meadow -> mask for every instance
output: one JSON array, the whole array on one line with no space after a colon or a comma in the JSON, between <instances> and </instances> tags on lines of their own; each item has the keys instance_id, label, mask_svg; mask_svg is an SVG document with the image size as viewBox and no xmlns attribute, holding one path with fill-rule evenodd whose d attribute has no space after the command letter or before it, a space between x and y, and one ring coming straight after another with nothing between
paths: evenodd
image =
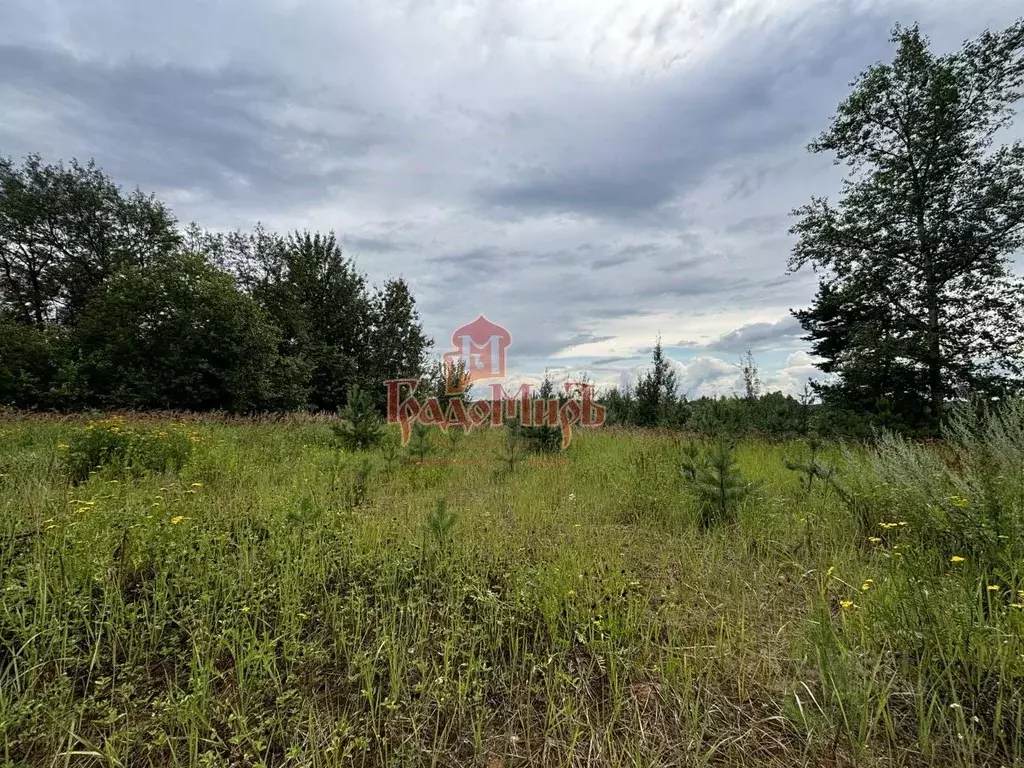
<instances>
[{"instance_id":1,"label":"meadow","mask_svg":"<svg viewBox=\"0 0 1024 768\"><path fill-rule=\"evenodd\" d=\"M504 430L430 435L430 453L414 457L393 439L365 453L339 449L328 419L233 420L179 415L53 418L8 414L0 417L0 764L8 766L380 766L1024 765L1024 406L1009 403L999 416L960 419L945 442L923 446L888 437L873 445L823 445L813 461L806 442L743 438L734 449L743 493L730 498L732 517L704 525L700 497L681 469L693 452L681 433L604 428L578 432L563 455L510 455ZM136 447L121 460L90 467L96 448L124 440Z\"/></svg>"}]
</instances>

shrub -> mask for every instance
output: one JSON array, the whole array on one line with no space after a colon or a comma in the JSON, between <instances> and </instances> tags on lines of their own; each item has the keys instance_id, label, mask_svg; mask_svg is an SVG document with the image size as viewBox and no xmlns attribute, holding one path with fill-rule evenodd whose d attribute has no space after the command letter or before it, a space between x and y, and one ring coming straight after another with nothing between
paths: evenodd
<instances>
[{"instance_id":1,"label":"shrub","mask_svg":"<svg viewBox=\"0 0 1024 768\"><path fill-rule=\"evenodd\" d=\"M354 383L349 390L346 407L338 410L342 423L332 427L335 435L342 446L350 450L364 450L372 447L379 443L383 435L383 426L382 421L374 406L372 397Z\"/></svg>"},{"instance_id":2,"label":"shrub","mask_svg":"<svg viewBox=\"0 0 1024 768\"><path fill-rule=\"evenodd\" d=\"M107 467L134 474L146 472L178 471L187 463L192 454L193 444L198 438L183 427L141 429L125 424L122 418L116 417L91 422L84 428L73 433L64 445L64 464L72 481L76 483L85 481L92 472Z\"/></svg>"},{"instance_id":3,"label":"shrub","mask_svg":"<svg viewBox=\"0 0 1024 768\"><path fill-rule=\"evenodd\" d=\"M716 524L728 524L736 521L739 507L752 489L752 484L746 481L737 465L732 444L721 438L698 458L694 454L692 448L684 452L683 475L688 481L698 503L701 525L706 528Z\"/></svg>"}]
</instances>

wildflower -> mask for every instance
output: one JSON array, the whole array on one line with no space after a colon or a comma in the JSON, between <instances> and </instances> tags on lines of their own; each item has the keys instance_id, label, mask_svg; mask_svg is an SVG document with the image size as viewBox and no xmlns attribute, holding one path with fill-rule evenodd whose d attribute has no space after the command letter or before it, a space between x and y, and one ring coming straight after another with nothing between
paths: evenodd
<instances>
[{"instance_id":1,"label":"wildflower","mask_svg":"<svg viewBox=\"0 0 1024 768\"><path fill-rule=\"evenodd\" d=\"M965 558L961 556L953 556L950 560L951 563L960 563L965 562Z\"/></svg>"},{"instance_id":2,"label":"wildflower","mask_svg":"<svg viewBox=\"0 0 1024 768\"><path fill-rule=\"evenodd\" d=\"M827 576L825 577L831 577L835 571L835 566L830 566L827 570L825 575Z\"/></svg>"},{"instance_id":3,"label":"wildflower","mask_svg":"<svg viewBox=\"0 0 1024 768\"><path fill-rule=\"evenodd\" d=\"M845 610L856 607L852 600L843 600L839 602L841 607Z\"/></svg>"},{"instance_id":4,"label":"wildflower","mask_svg":"<svg viewBox=\"0 0 1024 768\"><path fill-rule=\"evenodd\" d=\"M874 580L869 578L865 580L861 587L862 591L869 591L872 587L874 583Z\"/></svg>"},{"instance_id":5,"label":"wildflower","mask_svg":"<svg viewBox=\"0 0 1024 768\"><path fill-rule=\"evenodd\" d=\"M999 590L999 586L997 585L988 585L987 587L987 591L991 591L990 592Z\"/></svg>"},{"instance_id":6,"label":"wildflower","mask_svg":"<svg viewBox=\"0 0 1024 768\"><path fill-rule=\"evenodd\" d=\"M869 542L876 544L881 543L882 539L878 537L869 537Z\"/></svg>"},{"instance_id":7,"label":"wildflower","mask_svg":"<svg viewBox=\"0 0 1024 768\"><path fill-rule=\"evenodd\" d=\"M893 522L881 522L878 526L886 530L889 530L897 527L899 523Z\"/></svg>"},{"instance_id":8,"label":"wildflower","mask_svg":"<svg viewBox=\"0 0 1024 768\"><path fill-rule=\"evenodd\" d=\"M190 518L184 516L175 516L171 518L170 522L174 525L178 525L183 521Z\"/></svg>"}]
</instances>

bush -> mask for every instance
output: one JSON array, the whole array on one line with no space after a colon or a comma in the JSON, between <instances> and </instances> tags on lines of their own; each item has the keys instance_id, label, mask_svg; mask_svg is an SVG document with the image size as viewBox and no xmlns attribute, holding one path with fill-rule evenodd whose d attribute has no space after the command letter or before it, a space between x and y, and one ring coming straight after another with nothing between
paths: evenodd
<instances>
[{"instance_id":1,"label":"bush","mask_svg":"<svg viewBox=\"0 0 1024 768\"><path fill-rule=\"evenodd\" d=\"M125 424L122 418L116 417L90 422L85 428L74 432L60 448L65 451L64 462L73 483L84 482L92 472L107 467L136 475L149 471L159 472L180 470L188 461L197 437L182 427L139 429Z\"/></svg>"},{"instance_id":2,"label":"bush","mask_svg":"<svg viewBox=\"0 0 1024 768\"><path fill-rule=\"evenodd\" d=\"M682 474L687 481L697 502L702 527L707 528L720 524L731 524L736 522L740 507L753 489L753 484L748 482L738 468L734 453L734 445L722 437L701 455L693 444L686 446L683 451Z\"/></svg>"},{"instance_id":3,"label":"bush","mask_svg":"<svg viewBox=\"0 0 1024 768\"><path fill-rule=\"evenodd\" d=\"M371 396L357 385L353 383L348 394L346 407L338 412L343 423L331 427L341 446L349 450L365 450L378 444L383 436L383 423L374 406Z\"/></svg>"}]
</instances>

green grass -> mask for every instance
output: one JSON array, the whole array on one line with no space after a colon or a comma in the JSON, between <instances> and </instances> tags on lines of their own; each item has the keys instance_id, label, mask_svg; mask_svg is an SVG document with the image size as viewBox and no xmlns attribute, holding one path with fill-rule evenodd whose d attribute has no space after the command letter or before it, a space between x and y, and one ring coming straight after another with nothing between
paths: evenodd
<instances>
[{"instance_id":1,"label":"green grass","mask_svg":"<svg viewBox=\"0 0 1024 768\"><path fill-rule=\"evenodd\" d=\"M0 428L0 764L133 766L536 765L1024 765L1024 608L1017 550L964 550L964 562L949 562L962 543L908 514L926 503L880 472L867 452L827 449L854 504L820 481L810 493L783 463L805 448L752 440L737 446L739 469L755 486L732 525L701 529L697 505L679 471L681 445L673 435L606 429L578 433L564 456L503 465L504 434L484 431L453 440L434 433L435 451L421 462L340 451L326 422L191 421L193 455L177 473L105 468L72 486L59 445L76 441L85 421L9 417ZM969 504L1000 498L1019 522L1021 510L1006 475L963 492Z\"/></svg>"}]
</instances>

